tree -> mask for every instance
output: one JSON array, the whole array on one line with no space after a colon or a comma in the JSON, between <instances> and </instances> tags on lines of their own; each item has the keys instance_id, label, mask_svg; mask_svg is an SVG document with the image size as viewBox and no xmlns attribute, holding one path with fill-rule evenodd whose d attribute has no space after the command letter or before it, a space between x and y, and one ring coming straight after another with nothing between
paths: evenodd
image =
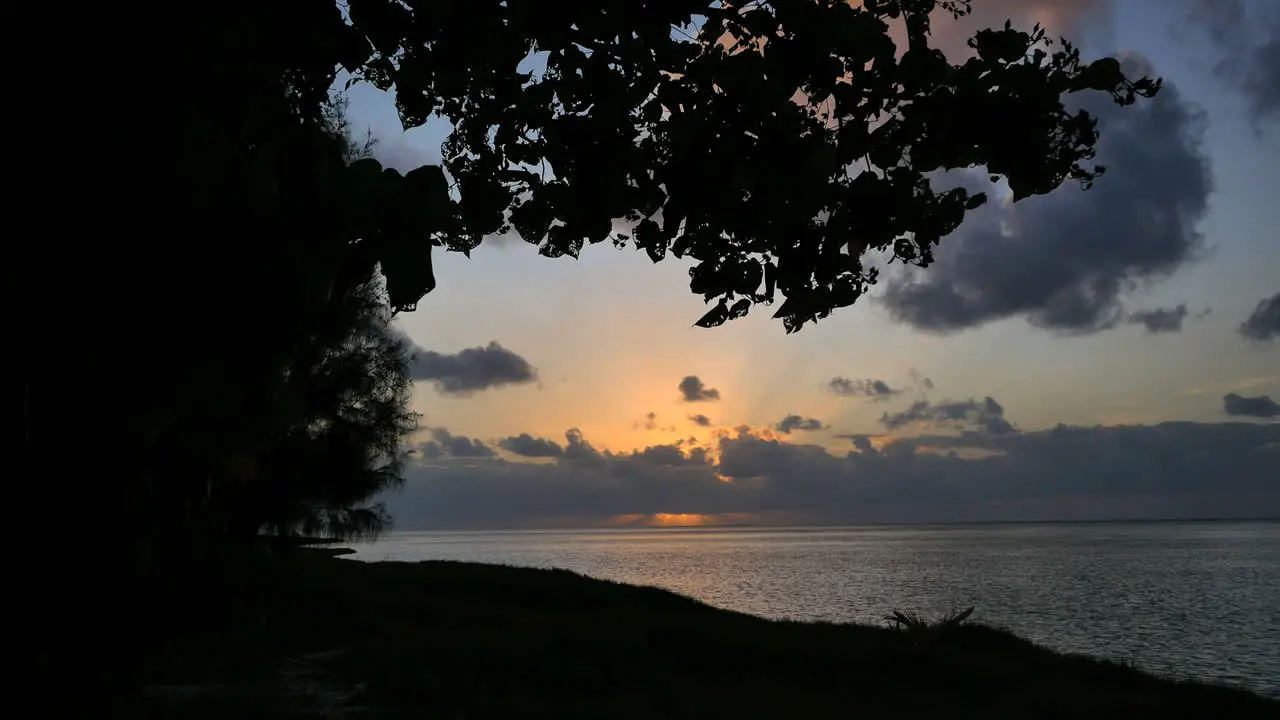
<instances>
[{"instance_id":1,"label":"tree","mask_svg":"<svg viewBox=\"0 0 1280 720\"><path fill-rule=\"evenodd\" d=\"M408 410L410 387L406 341L389 326L392 316L377 266L350 266L343 251L351 243L340 222L320 223L307 218L334 219L314 208L339 206L346 198L338 178L345 167L367 159L375 146L371 136L355 139L345 115L345 97L329 95L313 114L288 108L262 125L268 138L218 157L249 176L249 193L267 184L271 197L244 197L244 187L233 184L192 196L246 227L240 236L229 234L219 240L260 266L247 270L225 266L215 282L233 281L237 302L198 308L210 346L180 364L150 365L151 381L143 390L153 400L134 414L154 427L144 459L151 478L134 508L149 544L171 551L173 562L190 562L190 553L231 540L251 540L265 529L277 534L319 534L339 539L370 537L387 526L387 514L368 500L399 481L405 436L416 428L416 415ZM156 346L173 342L167 335L143 338L135 345L151 349L144 359L173 360ZM262 157L274 155L274 164L291 182L262 183ZM208 290L188 275L189 291ZM274 96L288 100L287 86Z\"/></svg>"},{"instance_id":2,"label":"tree","mask_svg":"<svg viewBox=\"0 0 1280 720\"><path fill-rule=\"evenodd\" d=\"M228 456L229 476L210 484L203 499L211 520L233 539L254 539L263 529L277 535L301 534L339 539L366 539L380 533L390 522L382 506L369 504L371 498L402 481L403 439L417 427L417 415L408 409L411 386L407 341L391 327L392 315L378 268L369 268L346 283L332 282L322 297L316 297L302 324L297 317L280 317L282 336L301 330L277 376L251 451ZM351 132L345 95L333 94L321 109L320 124L335 153L348 165L370 158L377 144L370 133L358 140Z\"/></svg>"},{"instance_id":3,"label":"tree","mask_svg":"<svg viewBox=\"0 0 1280 720\"><path fill-rule=\"evenodd\" d=\"M328 322L315 333L315 352L298 357L282 376L277 401L277 436L257 459L252 476L230 490L227 513L240 538L253 538L264 528L277 535L323 536L338 539L366 539L382 531L390 521L381 506L368 504L379 493L402 482L403 439L417 427L417 416L408 409L410 386L407 343L389 325L390 315L380 279L376 276L333 300Z\"/></svg>"},{"instance_id":4,"label":"tree","mask_svg":"<svg viewBox=\"0 0 1280 720\"><path fill-rule=\"evenodd\" d=\"M412 194L420 214L404 211L402 232L383 227L383 245L372 252L382 262L394 307L410 310L435 284L423 243L468 253L484 235L513 229L547 256L577 255L585 244L608 240L645 250L656 263L669 254L693 259L690 289L716 305L696 324L712 327L782 297L775 314L791 332L857 300L877 278L861 261L869 250L889 250L895 260L927 267L936 244L986 199L959 189L935 192L928 179L935 171L979 167L1008 182L1015 200L1051 191L1070 179L1089 186L1105 168L1089 166L1097 139L1093 117L1064 108L1063 96L1087 90L1109 93L1120 105L1157 93L1159 80L1126 78L1114 57L1085 64L1070 43L1052 44L1042 28L981 30L969 43L976 55L957 66L928 44L934 10L967 13L968 0L868 0L857 8L842 0L808 0L558 3L511 0L432 1L350 0L349 21L331 44L349 54L338 60L358 79L395 92L401 120L409 128L443 115L455 126L443 148L450 185L436 168L422 168L370 195ZM890 22L903 24L908 43L902 53L889 36ZM520 71L532 52L545 57L545 73ZM373 186L375 164L351 168ZM612 223L620 218L634 223L634 232L618 233Z\"/></svg>"},{"instance_id":5,"label":"tree","mask_svg":"<svg viewBox=\"0 0 1280 720\"><path fill-rule=\"evenodd\" d=\"M268 450L256 472L258 481L241 487L229 512L240 536L255 536L264 529L278 536L298 534L344 540L369 540L391 525L384 507L370 500L403 482L404 439L417 428L417 415L408 409L412 383L408 373L409 349L407 340L391 327L392 316L380 272L375 268L352 288L334 288L304 354L295 358L282 375L278 402L280 440ZM340 143L341 153L348 164L372 157L377 142L370 131L360 140L351 133L346 95L336 94L323 109L322 119L329 135Z\"/></svg>"}]
</instances>

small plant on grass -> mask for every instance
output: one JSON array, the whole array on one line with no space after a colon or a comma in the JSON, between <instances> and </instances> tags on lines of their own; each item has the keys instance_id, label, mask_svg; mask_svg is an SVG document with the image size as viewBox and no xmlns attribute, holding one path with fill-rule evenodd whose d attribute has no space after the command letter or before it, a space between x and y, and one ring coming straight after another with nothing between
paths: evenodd
<instances>
[{"instance_id":1,"label":"small plant on grass","mask_svg":"<svg viewBox=\"0 0 1280 720\"><path fill-rule=\"evenodd\" d=\"M892 614L884 617L890 628L896 630L914 631L929 630L939 631L957 627L970 617L974 611L974 606L962 611L951 611L938 620L932 622L915 612L904 612L895 610Z\"/></svg>"},{"instance_id":2,"label":"small plant on grass","mask_svg":"<svg viewBox=\"0 0 1280 720\"><path fill-rule=\"evenodd\" d=\"M933 645L946 631L959 627L973 614L974 606L962 611L951 611L936 621L931 621L916 612L894 611L884 618L891 630L907 634L913 648L924 649Z\"/></svg>"}]
</instances>

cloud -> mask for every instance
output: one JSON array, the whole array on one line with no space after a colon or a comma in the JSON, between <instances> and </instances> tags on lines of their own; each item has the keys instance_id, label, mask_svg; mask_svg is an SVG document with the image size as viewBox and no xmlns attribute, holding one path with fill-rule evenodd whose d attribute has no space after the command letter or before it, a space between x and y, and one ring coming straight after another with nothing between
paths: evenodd
<instances>
[{"instance_id":1,"label":"cloud","mask_svg":"<svg viewBox=\"0 0 1280 720\"><path fill-rule=\"evenodd\" d=\"M602 454L596 450L592 444L588 442L578 428L571 428L565 431L566 444L564 450L564 457L568 460L592 464L602 459Z\"/></svg>"},{"instance_id":2,"label":"cloud","mask_svg":"<svg viewBox=\"0 0 1280 720\"><path fill-rule=\"evenodd\" d=\"M981 401L970 399L962 401L943 401L935 404L925 400L916 401L904 411L893 413L885 412L879 420L887 430L896 431L912 426L945 428L991 435L1005 435L1015 432L1015 428L1004 416L1004 408L989 395Z\"/></svg>"},{"instance_id":3,"label":"cloud","mask_svg":"<svg viewBox=\"0 0 1280 720\"><path fill-rule=\"evenodd\" d=\"M1212 184L1209 163L1200 150L1204 113L1183 101L1177 85L1167 82L1155 99L1122 108L1095 92L1079 98L1078 104L1096 115L1100 137L1096 161L1109 170L1087 193L1071 182L1046 196L1031 197L1017 203L992 202L969 214L959 229L941 241L931 267L889 279L882 299L891 316L918 329L938 333L953 332L1017 316L1037 327L1064 334L1092 333L1112 327L1125 318L1121 298L1131 290L1162 280L1199 256L1204 242L1197 226L1207 211ZM963 172L950 174L950 185L961 183L999 198L983 174ZM1152 70L1140 57L1128 56L1122 60L1128 74L1151 74Z\"/></svg>"},{"instance_id":4,"label":"cloud","mask_svg":"<svg viewBox=\"0 0 1280 720\"><path fill-rule=\"evenodd\" d=\"M1227 82L1245 98L1250 119L1260 131L1262 124L1280 118L1280 7L1272 0L1260 0L1250 3L1239 0L1190 0L1190 26L1202 29L1219 54L1214 70L1216 75Z\"/></svg>"},{"instance_id":5,"label":"cloud","mask_svg":"<svg viewBox=\"0 0 1280 720\"><path fill-rule=\"evenodd\" d=\"M1239 417L1268 418L1280 417L1280 404L1265 395L1248 397L1233 393L1228 393L1223 397L1224 411L1227 415Z\"/></svg>"},{"instance_id":6,"label":"cloud","mask_svg":"<svg viewBox=\"0 0 1280 720\"><path fill-rule=\"evenodd\" d=\"M913 367L909 372L911 378L914 384L921 394L931 390L935 389L935 382L929 377L924 376Z\"/></svg>"},{"instance_id":7,"label":"cloud","mask_svg":"<svg viewBox=\"0 0 1280 720\"><path fill-rule=\"evenodd\" d=\"M433 439L418 446L417 450L424 458L435 459L447 457L456 458L491 458L495 456L495 452L482 441L463 436L452 435L446 428L435 428L431 430Z\"/></svg>"},{"instance_id":8,"label":"cloud","mask_svg":"<svg viewBox=\"0 0 1280 720\"><path fill-rule=\"evenodd\" d=\"M632 424L632 430L644 430L649 431L660 430L670 432L676 432L678 428L674 425L664 426L660 426L657 422L657 414L654 412L650 412L645 415L643 419Z\"/></svg>"},{"instance_id":9,"label":"cloud","mask_svg":"<svg viewBox=\"0 0 1280 720\"><path fill-rule=\"evenodd\" d=\"M854 435L841 436L850 440L858 452L865 454L875 453L876 451L872 443L872 436L863 434L852 434Z\"/></svg>"},{"instance_id":10,"label":"cloud","mask_svg":"<svg viewBox=\"0 0 1280 720\"><path fill-rule=\"evenodd\" d=\"M825 427L821 421L815 418L805 418L799 415L789 414L774 426L777 431L783 434L789 434L794 431L816 431L821 430Z\"/></svg>"},{"instance_id":11,"label":"cloud","mask_svg":"<svg viewBox=\"0 0 1280 720\"><path fill-rule=\"evenodd\" d=\"M526 384L535 382L538 378L536 369L522 357L494 341L485 346L465 349L455 354L444 354L415 347L411 352L410 374L413 379L419 381L431 381L440 393L457 396L468 396L476 392L512 384Z\"/></svg>"},{"instance_id":12,"label":"cloud","mask_svg":"<svg viewBox=\"0 0 1280 720\"><path fill-rule=\"evenodd\" d=\"M1238 327L1238 332L1245 337L1260 342L1272 340L1280 336L1280 292L1270 297L1262 299L1251 313Z\"/></svg>"},{"instance_id":13,"label":"cloud","mask_svg":"<svg viewBox=\"0 0 1280 720\"><path fill-rule=\"evenodd\" d=\"M838 376L833 378L826 384L830 392L842 397L864 397L879 401L885 400L901 392L903 390L891 388L886 382L876 379L861 379L855 380L844 377ZM924 380L931 386L933 382L925 378Z\"/></svg>"},{"instance_id":14,"label":"cloud","mask_svg":"<svg viewBox=\"0 0 1280 720\"><path fill-rule=\"evenodd\" d=\"M373 155L384 167L394 169L404 174L426 165L442 165L442 157L438 150L419 147L411 143L405 134L401 133L389 137L377 136L373 150ZM361 139L364 135L358 135Z\"/></svg>"},{"instance_id":15,"label":"cloud","mask_svg":"<svg viewBox=\"0 0 1280 720\"><path fill-rule=\"evenodd\" d=\"M684 402L691 402L714 401L720 400L721 396L717 389L707 388L699 377L691 375L682 379L678 387Z\"/></svg>"},{"instance_id":16,"label":"cloud","mask_svg":"<svg viewBox=\"0 0 1280 720\"><path fill-rule=\"evenodd\" d=\"M555 458L563 456L564 452L560 445L550 440L534 437L527 433L523 433L517 436L508 437L499 441L498 446L504 450L519 456L531 458Z\"/></svg>"},{"instance_id":17,"label":"cloud","mask_svg":"<svg viewBox=\"0 0 1280 720\"><path fill-rule=\"evenodd\" d=\"M1182 332L1184 319L1189 315L1185 304L1180 304L1174 307L1135 311L1129 314L1128 319L1130 323L1143 325L1148 333L1154 334Z\"/></svg>"},{"instance_id":18,"label":"cloud","mask_svg":"<svg viewBox=\"0 0 1280 720\"><path fill-rule=\"evenodd\" d=\"M784 516L801 520L857 523L1185 517L1254 517L1280 514L1280 423L1166 423L1152 426L1071 427L985 438L988 455L968 460L953 452L922 452L926 439L890 444L881 452L834 454L818 446L788 443L743 432L719 439L714 464L704 447L688 452L674 445L654 446L635 453L616 454L596 451L577 434L583 456L539 464L490 459L469 463L446 461L410 471L405 490L385 498L399 529L535 527L556 523L586 525L604 523L620 516L666 513L736 514L758 518Z\"/></svg>"},{"instance_id":19,"label":"cloud","mask_svg":"<svg viewBox=\"0 0 1280 720\"><path fill-rule=\"evenodd\" d=\"M961 22L970 24L969 32L982 28L998 26L1007 18L1024 29L1037 22L1052 30L1053 34L1074 38L1110 19L1114 6L1112 0L980 0L972 4L973 12Z\"/></svg>"},{"instance_id":20,"label":"cloud","mask_svg":"<svg viewBox=\"0 0 1280 720\"><path fill-rule=\"evenodd\" d=\"M966 42L979 30L1001 26L1009 19L1018 30L1030 31L1033 24L1038 23L1045 27L1054 38L1065 36L1074 42L1087 35L1109 32L1115 4L1110 0L975 0L970 15L954 20L946 10L936 9L931 17L932 46L942 50L953 62L962 60L974 54ZM899 20L891 25L891 33L900 48L906 48L905 28Z\"/></svg>"},{"instance_id":21,"label":"cloud","mask_svg":"<svg viewBox=\"0 0 1280 720\"><path fill-rule=\"evenodd\" d=\"M703 427L708 427L712 425L711 419L707 416L703 414L688 415L688 419L696 425Z\"/></svg>"}]
</instances>

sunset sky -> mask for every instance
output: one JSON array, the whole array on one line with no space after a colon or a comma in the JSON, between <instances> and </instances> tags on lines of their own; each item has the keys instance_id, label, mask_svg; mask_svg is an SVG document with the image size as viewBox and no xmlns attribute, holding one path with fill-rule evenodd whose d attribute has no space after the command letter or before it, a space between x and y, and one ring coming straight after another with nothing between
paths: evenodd
<instances>
[{"instance_id":1,"label":"sunset sky","mask_svg":"<svg viewBox=\"0 0 1280 720\"><path fill-rule=\"evenodd\" d=\"M971 31L1011 18L1021 27L1039 21L1079 42L1087 55L1117 54L1166 78L1158 99L1125 110L1100 104L1101 160L1110 170L1089 193L1072 186L1015 205L984 207L943 243L933 268L885 278L871 297L791 336L763 311L711 331L691 326L706 308L688 289L687 264L671 257L656 266L638 252L593 245L578 258L545 259L518 238L490 238L469 258L452 254L436 259L437 289L398 324L417 346L415 408L424 415L405 489L385 498L399 529L665 524L861 522L1280 515L1280 404L1280 248L1280 3L1178 0L975 0L975 17L938 23L938 44L958 54ZM379 138L379 159L402 170L438 160L444 124L402 133L389 95L360 84L350 91L350 119Z\"/></svg>"}]
</instances>

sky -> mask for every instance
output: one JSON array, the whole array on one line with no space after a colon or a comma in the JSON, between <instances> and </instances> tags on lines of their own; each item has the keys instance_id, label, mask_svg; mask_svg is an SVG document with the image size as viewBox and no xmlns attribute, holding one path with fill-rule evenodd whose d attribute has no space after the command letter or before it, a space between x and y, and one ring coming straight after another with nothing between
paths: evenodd
<instances>
[{"instance_id":1,"label":"sky","mask_svg":"<svg viewBox=\"0 0 1280 720\"><path fill-rule=\"evenodd\" d=\"M989 203L943 241L932 267L888 274L870 296L791 336L764 311L710 330L692 326L707 308L688 288L688 264L600 244L573 258L548 259L515 237L491 237L471 254L436 258L437 289L396 322L414 344L414 409L422 414L403 488L383 498L399 530L677 525L849 523L1280 516L1280 202L1280 2L1262 0L975 0L973 17L935 21L937 46L959 58L972 31L1011 19L1023 28L1037 21L1083 48L1086 56L1117 55L1129 70L1163 76L1165 89L1153 100L1126 109L1085 98L1102 134L1098 158L1110 171L1087 193L1072 185L1015 204ZM360 83L349 91L352 125L372 131L382 163L404 170L439 160L447 122L403 132L390 95Z\"/></svg>"}]
</instances>

